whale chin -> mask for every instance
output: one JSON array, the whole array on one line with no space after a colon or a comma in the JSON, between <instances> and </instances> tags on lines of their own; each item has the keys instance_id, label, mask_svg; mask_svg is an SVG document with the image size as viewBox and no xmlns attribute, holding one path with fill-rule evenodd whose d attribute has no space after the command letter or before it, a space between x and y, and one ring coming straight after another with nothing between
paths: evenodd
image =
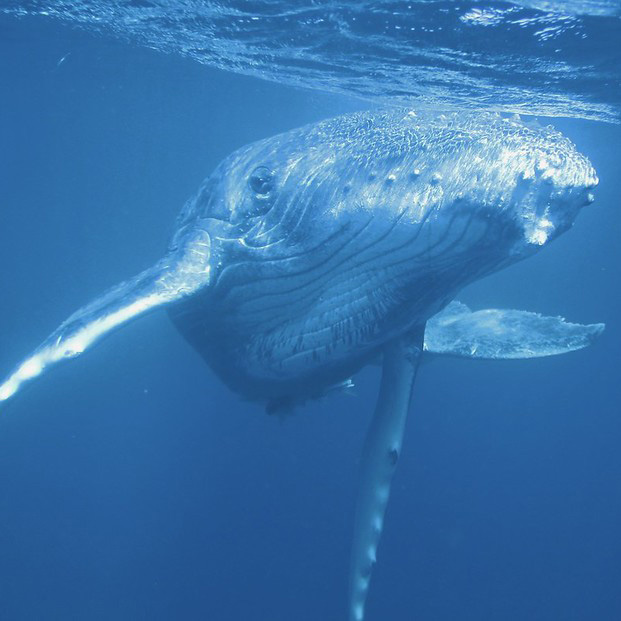
<instances>
[{"instance_id":1,"label":"whale chin","mask_svg":"<svg viewBox=\"0 0 621 621\"><path fill-rule=\"evenodd\" d=\"M319 399L348 385L348 381L365 366L377 360L380 355L380 348L369 349L356 355L308 366L306 372L292 374L283 369L281 373L262 371L256 368L250 369L248 354L242 354L243 346L236 338L235 334L221 332L221 328L211 309L211 295L206 295L201 301L191 300L169 307L168 314L175 327L187 342L227 387L244 399L264 406L267 412L276 414L287 413L309 401Z\"/></svg>"}]
</instances>

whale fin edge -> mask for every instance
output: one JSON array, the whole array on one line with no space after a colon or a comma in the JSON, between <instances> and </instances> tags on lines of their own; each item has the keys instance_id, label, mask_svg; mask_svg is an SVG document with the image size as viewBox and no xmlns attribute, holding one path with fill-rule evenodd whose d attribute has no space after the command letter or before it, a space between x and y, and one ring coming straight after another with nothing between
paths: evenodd
<instances>
[{"instance_id":1,"label":"whale fin edge","mask_svg":"<svg viewBox=\"0 0 621 621\"><path fill-rule=\"evenodd\" d=\"M453 301L442 311L429 320L426 327L424 349L428 354L447 355L464 358L491 360L518 360L559 355L582 349L592 344L604 332L605 324L580 324L568 322L562 317L546 316L538 313L513 309L488 309L473 311L461 302Z\"/></svg>"}]
</instances>

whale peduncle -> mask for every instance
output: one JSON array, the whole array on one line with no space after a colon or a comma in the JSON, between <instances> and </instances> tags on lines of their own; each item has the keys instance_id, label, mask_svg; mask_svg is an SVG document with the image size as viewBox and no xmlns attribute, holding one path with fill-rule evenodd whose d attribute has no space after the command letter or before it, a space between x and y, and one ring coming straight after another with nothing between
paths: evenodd
<instances>
[{"instance_id":1,"label":"whale peduncle","mask_svg":"<svg viewBox=\"0 0 621 621\"><path fill-rule=\"evenodd\" d=\"M210 238L206 232L197 228L185 237L182 244L174 248L162 259L151 268L112 288L103 295L77 311L64 322L27 358L19 364L0 386L0 402L7 400L17 393L24 384L40 375L49 367L64 360L73 358L84 352L102 337L124 324L152 310L179 300L194 293L209 283L210 271Z\"/></svg>"},{"instance_id":2,"label":"whale peduncle","mask_svg":"<svg viewBox=\"0 0 621 621\"><path fill-rule=\"evenodd\" d=\"M424 327L421 327L389 343L384 347L382 377L375 411L366 437L362 459L351 556L350 577L350 621L362 621L371 575L382 530L392 479L401 450L405 425L415 378L423 350Z\"/></svg>"}]
</instances>

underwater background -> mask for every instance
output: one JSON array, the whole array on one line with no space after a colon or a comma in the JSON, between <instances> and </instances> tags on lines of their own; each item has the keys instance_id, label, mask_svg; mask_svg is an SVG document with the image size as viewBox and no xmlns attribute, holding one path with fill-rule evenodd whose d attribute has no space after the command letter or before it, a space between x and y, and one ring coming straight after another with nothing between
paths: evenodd
<instances>
[{"instance_id":1,"label":"underwater background","mask_svg":"<svg viewBox=\"0 0 621 621\"><path fill-rule=\"evenodd\" d=\"M360 452L378 386L379 368L367 368L355 378L356 396L335 395L307 405L283 422L228 391L177 333L161 311L115 333L77 363L60 366L0 410L0 619L188 619L283 621L336 621L346 618L349 553ZM367 620L621 620L621 290L621 257L619 80L619 7L601 0L583 20L577 3L567 2L570 29L556 34L556 49L569 51L576 31L601 45L561 55L572 84L502 80L503 71L483 78L492 86L483 99L480 85L471 84L475 104L497 96L499 109L513 112L515 107L581 118L538 118L559 128L590 158L601 177L594 204L582 211L574 228L538 255L467 288L458 298L473 308L521 308L585 323L606 322L606 331L592 347L564 356L510 363L439 359L421 368L367 607ZM157 45L143 33L138 42L16 9L17 3L0 2L0 84L0 370L3 374L73 311L103 290L149 266L164 253L178 211L222 157L248 142L337 114L421 94L386 90L380 67L362 69L355 84L319 80L307 71L245 66L243 54L217 69L174 45ZM422 105L464 105L468 91L449 103L446 67L429 81L439 87ZM480 55L493 48L484 25L475 37ZM496 60L509 77L517 67L500 55ZM535 17L537 2L522 2L521 10ZM540 59L529 66L544 73L551 67ZM329 77L331 70L319 64L312 71ZM366 19L386 19L368 10ZM347 97L348 90L372 99ZM325 57L336 57L326 42Z\"/></svg>"}]
</instances>

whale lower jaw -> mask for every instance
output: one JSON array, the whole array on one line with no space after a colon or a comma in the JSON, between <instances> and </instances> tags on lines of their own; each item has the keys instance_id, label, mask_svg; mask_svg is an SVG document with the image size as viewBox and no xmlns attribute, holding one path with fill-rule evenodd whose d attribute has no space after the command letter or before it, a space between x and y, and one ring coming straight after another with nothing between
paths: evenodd
<instances>
[{"instance_id":1,"label":"whale lower jaw","mask_svg":"<svg viewBox=\"0 0 621 621\"><path fill-rule=\"evenodd\" d=\"M383 315L379 309L380 305L369 314L374 316L345 333L341 326L356 324L344 307L319 331L316 325L293 323L288 327L266 333L255 333L248 340L232 329L222 319L227 314L216 306L211 291L201 301L191 300L169 307L168 314L179 332L229 388L246 399L264 404L269 413L290 410L307 401L320 398L340 386L367 365L375 362L380 358L384 344L407 333L413 326L425 325L426 320L444 308L456 295L458 287L448 280L450 286L440 289L429 284L416 300L407 305L396 304L388 310L383 305ZM404 292L393 291L390 297L403 298ZM420 286L409 283L414 290L420 290ZM313 338L322 333L326 338ZM473 268L473 278L479 273Z\"/></svg>"},{"instance_id":2,"label":"whale lower jaw","mask_svg":"<svg viewBox=\"0 0 621 621\"><path fill-rule=\"evenodd\" d=\"M289 410L310 400L321 398L357 373L365 366L378 360L385 343L406 333L415 325L421 326L450 302L458 292L458 284L448 281L451 286L439 288L429 285L419 298L407 305L399 304L382 314L375 308L373 321L364 322L349 332L342 332L342 325L351 325L350 315L336 316L320 330L311 329L308 324L293 324L287 329L274 330L264 334L255 332L248 340L230 328L221 318L227 313L214 309L212 295L199 304L193 299L168 308L168 314L179 332L229 388L244 398L265 404L268 412ZM312 338L325 331L325 338ZM481 273L472 269L473 279ZM397 298L403 293L394 293Z\"/></svg>"},{"instance_id":3,"label":"whale lower jaw","mask_svg":"<svg viewBox=\"0 0 621 621\"><path fill-rule=\"evenodd\" d=\"M240 354L240 350L230 346L230 334L216 335L213 331L206 328L206 324L211 324L209 315L193 305L178 305L168 309L169 317L184 338L205 361L225 385L245 399L265 405L267 413L288 412L308 401L321 398L346 382L350 378L364 367L378 358L380 354L379 348L370 346L342 359L329 359L319 363L319 353L315 357L315 364L309 365L304 373L291 373L284 369L279 372L262 373L250 371L243 361L247 361L250 354Z\"/></svg>"}]
</instances>

